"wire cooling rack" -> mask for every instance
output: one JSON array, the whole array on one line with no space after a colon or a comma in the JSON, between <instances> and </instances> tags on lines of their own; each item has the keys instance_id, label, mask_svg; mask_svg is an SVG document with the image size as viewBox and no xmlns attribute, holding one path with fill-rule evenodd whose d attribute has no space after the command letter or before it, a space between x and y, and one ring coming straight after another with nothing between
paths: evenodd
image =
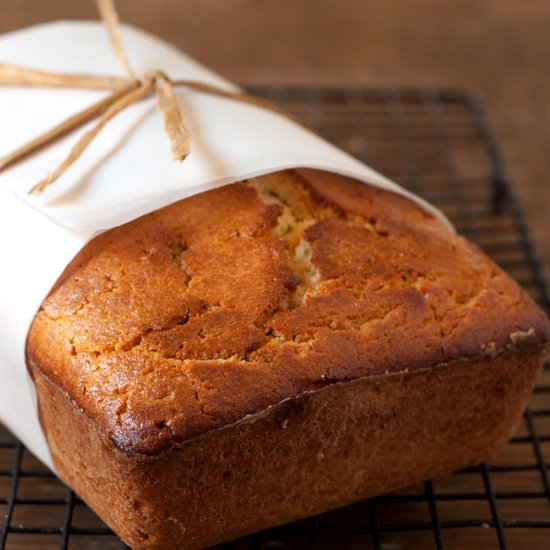
<instances>
[{"instance_id":1,"label":"wire cooling rack","mask_svg":"<svg viewBox=\"0 0 550 550\"><path fill-rule=\"evenodd\" d=\"M251 90L285 107L329 140L443 209L460 232L475 242L516 278L548 312L550 301L518 205L505 178L499 154L478 101L461 91L340 89L269 88ZM471 549L550 549L550 370L548 366L511 443L486 464L331 512L219 546L227 550L276 549L376 549L380 550ZM118 549L127 548L69 489L60 482L10 434L0 426L0 519L0 549Z\"/></svg>"}]
</instances>

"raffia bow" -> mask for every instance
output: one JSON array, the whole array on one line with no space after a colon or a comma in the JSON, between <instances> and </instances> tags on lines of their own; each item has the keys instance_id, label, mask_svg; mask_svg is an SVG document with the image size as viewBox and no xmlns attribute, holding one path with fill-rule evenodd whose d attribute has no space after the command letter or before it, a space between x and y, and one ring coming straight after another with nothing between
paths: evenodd
<instances>
[{"instance_id":1,"label":"raffia bow","mask_svg":"<svg viewBox=\"0 0 550 550\"><path fill-rule=\"evenodd\" d=\"M80 74L62 74L36 70L9 64L0 64L0 84L27 86L57 87L104 90L112 91L109 95L77 114L72 116L45 133L0 159L0 172L32 155L42 148L53 143L87 123L96 120L95 125L85 133L74 145L66 158L56 169L30 189L29 194L36 195L41 194L67 170L82 154L107 123L119 113L131 105L153 94L156 95L158 108L163 117L165 130L170 140L173 159L183 162L190 153L190 138L174 91L174 87L182 87L259 106L292 118L286 111L263 99L241 92L230 92L212 85L193 81L181 80L172 80L161 71L154 71L142 76L136 75L128 60L119 31L119 20L113 0L96 0L98 9L109 36L114 52L128 74L127 78Z\"/></svg>"}]
</instances>

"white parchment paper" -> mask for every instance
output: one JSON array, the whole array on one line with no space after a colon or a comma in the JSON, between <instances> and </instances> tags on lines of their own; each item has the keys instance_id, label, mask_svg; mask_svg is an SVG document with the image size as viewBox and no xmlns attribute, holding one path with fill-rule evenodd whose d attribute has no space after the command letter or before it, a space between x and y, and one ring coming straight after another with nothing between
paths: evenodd
<instances>
[{"instance_id":1,"label":"white parchment paper","mask_svg":"<svg viewBox=\"0 0 550 550\"><path fill-rule=\"evenodd\" d=\"M134 105L119 115L104 129L85 153L42 197L29 197L26 191L61 162L85 127L19 165L0 174L0 226L2 263L0 273L0 419L30 450L52 468L51 458L37 418L34 389L26 371L24 352L27 331L39 305L68 262L94 234L191 195L248 177L286 168L305 167L329 170L408 196L436 215L443 217L436 209L350 156L286 118L248 104L196 92L178 90L177 94L191 135L191 154L183 164L172 162L169 144L153 98ZM55 22L0 36L0 62L59 72L124 76L101 24L96 22ZM106 92L0 86L0 157L101 98ZM232 90L236 87L164 42L135 28L123 26L122 36L134 69L141 74L158 68L174 79L196 80Z\"/></svg>"}]
</instances>

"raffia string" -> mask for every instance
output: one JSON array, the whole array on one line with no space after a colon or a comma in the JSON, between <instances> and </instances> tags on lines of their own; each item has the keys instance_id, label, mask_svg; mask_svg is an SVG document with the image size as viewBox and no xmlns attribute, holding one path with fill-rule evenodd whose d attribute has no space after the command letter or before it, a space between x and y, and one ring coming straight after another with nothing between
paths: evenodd
<instances>
[{"instance_id":1,"label":"raffia string","mask_svg":"<svg viewBox=\"0 0 550 550\"><path fill-rule=\"evenodd\" d=\"M131 67L125 51L119 29L119 18L114 5L114 0L96 0L97 6L101 17L107 29L112 46L119 60L124 67L129 77L137 78L137 76Z\"/></svg>"},{"instance_id":2,"label":"raffia string","mask_svg":"<svg viewBox=\"0 0 550 550\"><path fill-rule=\"evenodd\" d=\"M0 172L20 162L91 121L96 121L95 125L79 138L63 162L50 174L31 188L28 194L37 195L42 193L76 162L89 145L111 119L131 105L151 95L156 94L158 108L163 118L165 130L169 138L173 159L182 162L190 153L190 136L185 126L181 110L174 91L174 87L183 87L200 92L240 101L264 108L294 119L292 115L266 100L240 92L231 92L215 86L199 82L184 80L173 81L162 72L156 71L140 76L133 71L124 48L119 29L119 20L113 0L95 0L115 54L127 73L128 78L81 74L60 74L7 64L0 64L0 84L30 86L109 90L110 94L81 112L63 121L53 128L0 159Z\"/></svg>"}]
</instances>

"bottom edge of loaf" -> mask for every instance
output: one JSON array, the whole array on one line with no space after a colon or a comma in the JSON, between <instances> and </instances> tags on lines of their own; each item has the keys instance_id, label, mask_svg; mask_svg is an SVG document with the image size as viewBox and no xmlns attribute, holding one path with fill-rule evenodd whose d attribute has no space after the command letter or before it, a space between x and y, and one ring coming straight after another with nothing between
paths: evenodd
<instances>
[{"instance_id":1,"label":"bottom edge of loaf","mask_svg":"<svg viewBox=\"0 0 550 550\"><path fill-rule=\"evenodd\" d=\"M101 437L92 421L79 410L63 390L49 381L37 367L30 366L37 388L40 415L58 473L101 518L133 549L200 548L338 507L406 485L479 463L507 442L522 413L537 377L546 350L541 347L529 350L502 353L498 356L460 361L430 369L369 377L337 383L283 402L258 415L184 443L161 456L144 460L125 454Z\"/></svg>"}]
</instances>

